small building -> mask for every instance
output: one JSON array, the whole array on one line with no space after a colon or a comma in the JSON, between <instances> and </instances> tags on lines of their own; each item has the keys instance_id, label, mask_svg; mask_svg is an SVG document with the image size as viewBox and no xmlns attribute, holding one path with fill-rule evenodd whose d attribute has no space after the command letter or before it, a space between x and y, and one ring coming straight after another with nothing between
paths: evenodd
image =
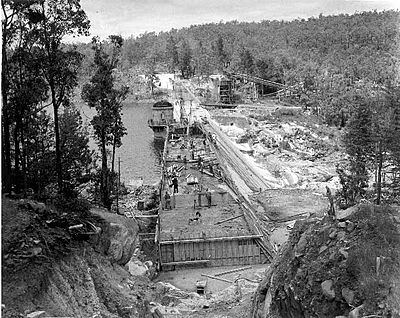
<instances>
[{"instance_id":1,"label":"small building","mask_svg":"<svg viewBox=\"0 0 400 318\"><path fill-rule=\"evenodd\" d=\"M148 120L149 127L153 130L155 139L166 139L167 127L174 123L173 112L174 108L172 104L167 101L163 100L155 103L152 107L152 118Z\"/></svg>"},{"instance_id":2,"label":"small building","mask_svg":"<svg viewBox=\"0 0 400 318\"><path fill-rule=\"evenodd\" d=\"M159 73L155 74L156 78L155 85L160 88L173 90L171 89L175 88L173 86L175 78L176 80L176 75L173 73Z\"/></svg>"},{"instance_id":3,"label":"small building","mask_svg":"<svg viewBox=\"0 0 400 318\"><path fill-rule=\"evenodd\" d=\"M234 103L233 98L233 84L232 80L225 76L220 74L215 74L217 75L210 75L210 79L212 84L213 90L213 96L215 99L217 103L230 104Z\"/></svg>"}]
</instances>

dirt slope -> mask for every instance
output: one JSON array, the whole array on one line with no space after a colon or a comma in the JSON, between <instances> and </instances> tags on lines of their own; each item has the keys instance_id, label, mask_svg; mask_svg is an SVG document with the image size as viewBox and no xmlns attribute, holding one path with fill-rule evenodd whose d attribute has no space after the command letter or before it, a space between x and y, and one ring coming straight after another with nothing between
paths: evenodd
<instances>
[{"instance_id":1,"label":"dirt slope","mask_svg":"<svg viewBox=\"0 0 400 318\"><path fill-rule=\"evenodd\" d=\"M3 198L2 203L2 293L2 317L19 317L23 314L39 311L45 311L44 317L56 316L63 317L145 317L150 315L148 303L153 299L150 281L146 277L132 277L124 266L130 259L137 244L138 227L134 221L120 216L99 211L95 214L71 212L67 213L56 212L45 205L30 201L15 201ZM89 235L77 230L68 230L68 226L83 224L84 231L93 230L93 225L102 229L98 235Z\"/></svg>"}]
</instances>

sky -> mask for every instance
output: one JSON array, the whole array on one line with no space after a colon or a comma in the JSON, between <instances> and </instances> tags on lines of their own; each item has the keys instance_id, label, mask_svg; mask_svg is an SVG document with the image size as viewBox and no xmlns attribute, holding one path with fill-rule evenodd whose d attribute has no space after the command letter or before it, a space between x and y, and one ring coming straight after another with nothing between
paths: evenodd
<instances>
[{"instance_id":1,"label":"sky","mask_svg":"<svg viewBox=\"0 0 400 318\"><path fill-rule=\"evenodd\" d=\"M258 22L264 20L292 20L298 18L316 17L321 13L325 15L369 11L375 9L379 11L393 9L400 9L400 1L396 0L81 0L81 4L91 22L91 37L74 39L73 41L88 41L95 35L104 38L112 34L120 35L124 37L137 36L146 32L153 32L168 31L172 28L178 29L192 25L223 21L224 22L235 20L249 22L254 21Z\"/></svg>"}]
</instances>

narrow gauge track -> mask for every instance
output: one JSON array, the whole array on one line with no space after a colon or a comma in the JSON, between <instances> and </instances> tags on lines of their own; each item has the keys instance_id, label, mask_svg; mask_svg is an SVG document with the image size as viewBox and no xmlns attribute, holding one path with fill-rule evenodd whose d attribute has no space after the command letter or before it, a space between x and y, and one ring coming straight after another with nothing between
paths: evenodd
<instances>
[{"instance_id":1,"label":"narrow gauge track","mask_svg":"<svg viewBox=\"0 0 400 318\"><path fill-rule=\"evenodd\" d=\"M207 126L207 130L213 133L217 136L217 144L219 147L220 153L223 158L227 163L241 178L245 183L252 191L257 192L262 191L266 189L270 189L275 187L274 183L269 182L262 177L251 165L242 154L229 139L219 128L213 120L209 120L209 124Z\"/></svg>"}]
</instances>

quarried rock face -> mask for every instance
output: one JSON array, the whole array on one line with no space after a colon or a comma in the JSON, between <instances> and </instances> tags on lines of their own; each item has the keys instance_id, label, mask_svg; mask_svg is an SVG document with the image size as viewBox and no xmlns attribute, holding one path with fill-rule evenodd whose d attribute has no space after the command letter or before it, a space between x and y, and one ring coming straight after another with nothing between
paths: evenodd
<instances>
[{"instance_id":1,"label":"quarried rock face","mask_svg":"<svg viewBox=\"0 0 400 318\"><path fill-rule=\"evenodd\" d=\"M288 241L278 256L271 265L271 270L260 285L253 299L253 318L282 317L310 318L312 317L327 318L344 316L349 317L361 317L365 315L378 313L383 317L397 312L390 300L399 291L398 287L393 289L393 280L396 280L396 265L399 261L399 253L394 251L399 243L398 229L392 219L397 212L389 209L367 206L359 206L340 214L340 220L328 216L321 219L308 219L296 222ZM376 259L382 260L382 255L392 261L386 261L386 270L376 265ZM382 273L378 273L379 270L386 271L387 279Z\"/></svg>"}]
</instances>

